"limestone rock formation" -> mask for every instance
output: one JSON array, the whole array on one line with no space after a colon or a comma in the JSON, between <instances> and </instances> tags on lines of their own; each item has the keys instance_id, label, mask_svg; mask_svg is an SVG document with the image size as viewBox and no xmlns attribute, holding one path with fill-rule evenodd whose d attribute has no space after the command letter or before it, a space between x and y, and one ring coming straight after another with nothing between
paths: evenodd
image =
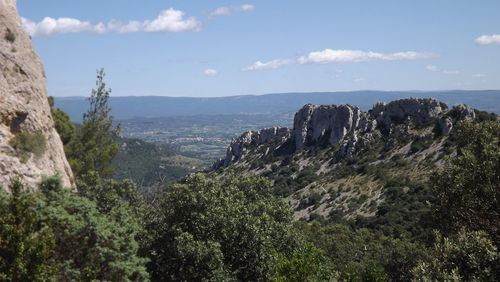
<instances>
[{"instance_id":1,"label":"limestone rock formation","mask_svg":"<svg viewBox=\"0 0 500 282\"><path fill-rule=\"evenodd\" d=\"M447 105L435 99L429 98L407 98L405 99L396 100L389 103L379 103L375 104L370 113L377 121L379 126L386 128L390 127L391 124L401 122L408 119L424 123L429 121L437 117L447 109Z\"/></svg>"},{"instance_id":2,"label":"limestone rock formation","mask_svg":"<svg viewBox=\"0 0 500 282\"><path fill-rule=\"evenodd\" d=\"M349 105L343 105L337 106L333 105L325 106L320 106L306 105L295 114L293 134L296 143L296 150L299 150L308 144L315 143L320 140L324 140L329 144L333 145L341 143L347 135L354 135L361 130L373 129L372 121L369 121L368 115L357 107Z\"/></svg>"},{"instance_id":3,"label":"limestone rock formation","mask_svg":"<svg viewBox=\"0 0 500 282\"><path fill-rule=\"evenodd\" d=\"M475 113L474 109L466 105L462 104L455 106L450 110L452 117L458 120L471 120L475 119Z\"/></svg>"},{"instance_id":4,"label":"limestone rock formation","mask_svg":"<svg viewBox=\"0 0 500 282\"><path fill-rule=\"evenodd\" d=\"M450 133L453 127L453 123L451 118L447 117L444 117L438 121L439 126L440 130L440 135L446 135Z\"/></svg>"},{"instance_id":5,"label":"limestone rock formation","mask_svg":"<svg viewBox=\"0 0 500 282\"><path fill-rule=\"evenodd\" d=\"M61 141L54 127L47 96L46 80L42 62L32 46L31 39L21 26L21 21L18 15L15 0L0 0L0 144L0 185L6 187L14 177L20 176L26 184L33 186L41 181L42 176L61 174L65 186L72 185L72 171L66 159Z\"/></svg>"},{"instance_id":6,"label":"limestone rock formation","mask_svg":"<svg viewBox=\"0 0 500 282\"><path fill-rule=\"evenodd\" d=\"M220 166L226 167L235 162L241 159L247 149L256 147L260 145L268 142L275 139L278 143L282 143L289 138L291 131L289 128L283 127L273 127L269 128L262 129L258 131L248 131L244 133L240 136L232 140L228 148L226 153L226 157L218 162L214 165L215 168L222 167Z\"/></svg>"},{"instance_id":7,"label":"limestone rock formation","mask_svg":"<svg viewBox=\"0 0 500 282\"><path fill-rule=\"evenodd\" d=\"M467 119L475 119L475 110L464 105L455 106L452 110L447 110L447 105L433 98L408 98L393 101L389 103L378 103L368 112L361 111L358 107L349 105L327 105L317 106L309 104L302 107L295 115L293 129L281 128L272 128L247 132L232 141L228 148L226 157L215 164L213 168L226 167L244 158L249 151L263 145L265 149L258 152L265 155L272 153L276 155L283 155L282 151L290 154L312 146L338 145L336 158L341 159L348 158L365 149L369 143L382 134L391 134L399 140L405 140L409 142L412 136L410 125L419 125L434 126L442 136L449 134L455 122ZM397 141L390 138L385 146L391 148ZM287 150L280 150L285 146Z\"/></svg>"}]
</instances>

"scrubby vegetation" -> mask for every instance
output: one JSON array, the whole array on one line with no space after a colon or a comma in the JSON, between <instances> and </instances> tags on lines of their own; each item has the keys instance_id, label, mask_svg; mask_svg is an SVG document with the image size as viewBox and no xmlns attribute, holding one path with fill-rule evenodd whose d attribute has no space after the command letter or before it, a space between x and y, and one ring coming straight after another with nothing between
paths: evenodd
<instances>
[{"instance_id":1,"label":"scrubby vegetation","mask_svg":"<svg viewBox=\"0 0 500 282\"><path fill-rule=\"evenodd\" d=\"M181 152L175 147L169 145L148 143L142 140L129 138L120 138L116 141L120 144L120 151L112 161L111 166L116 170L112 177L117 180L131 179L145 189L147 187L153 190L164 187L189 174L200 169L203 165L202 161L191 157Z\"/></svg>"},{"instance_id":2,"label":"scrubby vegetation","mask_svg":"<svg viewBox=\"0 0 500 282\"><path fill-rule=\"evenodd\" d=\"M14 137L9 141L9 145L15 149L15 153L23 163L27 162L33 154L36 158L40 156L47 150L47 141L45 136L42 131L36 131L32 133L30 132L21 131L16 133L15 133Z\"/></svg>"}]
</instances>

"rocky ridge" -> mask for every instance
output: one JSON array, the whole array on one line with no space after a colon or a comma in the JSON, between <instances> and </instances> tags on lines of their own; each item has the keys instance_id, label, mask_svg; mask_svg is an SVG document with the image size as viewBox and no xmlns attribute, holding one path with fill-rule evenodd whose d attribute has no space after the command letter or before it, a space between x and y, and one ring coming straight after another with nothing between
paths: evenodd
<instances>
[{"instance_id":1,"label":"rocky ridge","mask_svg":"<svg viewBox=\"0 0 500 282\"><path fill-rule=\"evenodd\" d=\"M269 142L272 140L277 140L281 145L290 138L291 130L285 127L274 127L262 129L258 131L247 131L237 138L233 139L226 152L226 157L218 161L214 166L215 168L222 167L226 167L240 160L246 153L248 148L255 147Z\"/></svg>"},{"instance_id":2,"label":"rocky ridge","mask_svg":"<svg viewBox=\"0 0 500 282\"><path fill-rule=\"evenodd\" d=\"M408 98L385 103L376 103L371 110L365 112L353 105L306 105L296 113L293 128L273 128L247 132L231 141L225 158L214 164L213 177L229 175L234 171L261 175L271 180L271 189L274 194L287 198L294 210L294 219L310 221L316 218L354 220L360 219L363 224L375 224L379 221L412 218L414 210L399 207L412 204L414 209L426 210L425 202L430 196L426 187L430 173L444 164L448 157L456 153L454 139L449 135L457 123L464 120L479 121L496 117L461 104L451 108L435 99Z\"/></svg>"},{"instance_id":3,"label":"rocky ridge","mask_svg":"<svg viewBox=\"0 0 500 282\"><path fill-rule=\"evenodd\" d=\"M323 105L319 106L308 104L304 106L295 114L293 128L271 128L246 132L237 138L233 139L227 150L226 157L214 164L214 168L227 167L243 159L247 152L264 144L272 142L274 146L264 154L279 152L284 146L288 146L288 153L294 153L312 146L339 145L338 158L344 158L349 157L361 150L376 136L384 133L389 134L400 124L410 122L417 124L436 124L440 131L441 136L449 133L453 126L453 118L445 114L453 111L455 120L460 120L474 118L474 110L468 106L462 105L455 106L450 112L446 104L432 98L407 98L385 103L376 103L371 110L365 112L353 105Z\"/></svg>"},{"instance_id":4,"label":"rocky ridge","mask_svg":"<svg viewBox=\"0 0 500 282\"><path fill-rule=\"evenodd\" d=\"M15 0L0 0L0 67L1 71L0 80L0 186L7 187L11 180L16 177L20 177L26 184L33 186L41 180L42 176L59 174L62 178L64 185L68 186L72 184L72 172L65 156L62 143L54 127L47 96L46 78L42 62L32 46L31 39L21 26L21 21L17 12Z\"/></svg>"}]
</instances>

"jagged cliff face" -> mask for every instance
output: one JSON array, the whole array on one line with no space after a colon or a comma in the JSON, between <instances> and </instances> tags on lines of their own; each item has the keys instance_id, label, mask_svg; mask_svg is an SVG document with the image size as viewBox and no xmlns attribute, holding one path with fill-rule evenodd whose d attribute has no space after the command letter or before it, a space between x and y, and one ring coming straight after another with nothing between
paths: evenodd
<instances>
[{"instance_id":1,"label":"jagged cliff face","mask_svg":"<svg viewBox=\"0 0 500 282\"><path fill-rule=\"evenodd\" d=\"M216 168L222 166L226 167L241 160L250 149L254 149L266 143L273 141L274 147L266 150L265 154L269 154L280 150L284 145L293 147L287 151L292 154L308 147L318 145L339 145L338 158L344 158L349 157L361 150L378 135L385 133L389 133L396 128L395 126L409 121L419 124L438 124L442 135L448 134L453 126L452 119L444 114L448 112L447 105L435 99L429 98L407 98L385 103L376 103L372 109L367 112L362 111L358 107L350 105L326 105L318 106L307 104L295 114L293 129L281 128L272 128L247 132L232 141L228 148L226 157L214 165ZM454 107L455 119L461 120L474 118L474 110L464 105Z\"/></svg>"},{"instance_id":2,"label":"jagged cliff face","mask_svg":"<svg viewBox=\"0 0 500 282\"><path fill-rule=\"evenodd\" d=\"M39 57L32 47L30 36L22 28L20 19L17 13L15 0L0 0L0 151L0 186L7 187L11 180L19 175L27 185L35 186L43 177L58 174L62 176L64 184L68 186L72 184L72 173L65 156L62 144L54 126L47 98L46 80L43 66Z\"/></svg>"}]
</instances>

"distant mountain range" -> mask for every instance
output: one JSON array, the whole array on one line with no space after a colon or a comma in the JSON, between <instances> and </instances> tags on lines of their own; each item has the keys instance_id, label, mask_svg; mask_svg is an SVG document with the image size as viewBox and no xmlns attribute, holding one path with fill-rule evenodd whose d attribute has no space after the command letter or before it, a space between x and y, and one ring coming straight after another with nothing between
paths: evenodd
<instances>
[{"instance_id":1,"label":"distant mountain range","mask_svg":"<svg viewBox=\"0 0 500 282\"><path fill-rule=\"evenodd\" d=\"M385 102L408 97L432 97L442 101L451 106L459 104L466 104L478 109L491 112L500 113L500 90L484 90L478 91L456 90L448 91L394 91L390 92L376 91L332 92L298 93L289 93L202 98L150 96L111 97L110 102L112 113L116 119L121 120L139 117L161 117L203 115L240 114L269 114L292 113L296 111L306 104L349 104L359 106L362 110L367 110L376 102L380 101ZM60 108L69 114L71 119L76 122L81 122L82 114L88 110L88 103L84 97L57 97L55 101L56 107Z\"/></svg>"}]
</instances>

